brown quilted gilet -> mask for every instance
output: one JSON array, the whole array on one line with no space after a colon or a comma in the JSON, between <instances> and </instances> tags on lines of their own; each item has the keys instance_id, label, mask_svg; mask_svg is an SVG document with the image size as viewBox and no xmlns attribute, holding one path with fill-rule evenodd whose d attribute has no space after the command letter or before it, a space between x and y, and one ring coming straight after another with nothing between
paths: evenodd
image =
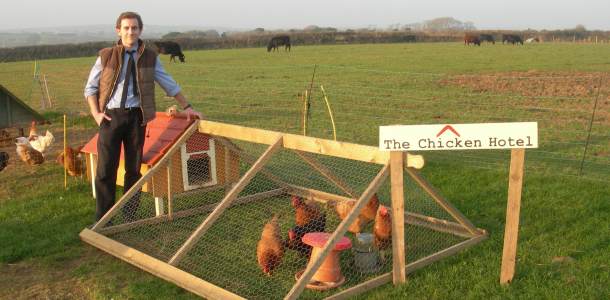
<instances>
[{"instance_id":1,"label":"brown quilted gilet","mask_svg":"<svg viewBox=\"0 0 610 300\"><path fill-rule=\"evenodd\" d=\"M136 74L138 91L140 99L140 105L143 116L143 125L154 119L156 114L154 83L154 75L157 53L153 50L146 48L144 42L139 39L138 56ZM115 46L103 49L98 52L100 57L103 69L101 73L98 98L99 110L104 111L109 100L113 94L119 77L121 68L123 64L123 60L125 49L120 40Z\"/></svg>"}]
</instances>

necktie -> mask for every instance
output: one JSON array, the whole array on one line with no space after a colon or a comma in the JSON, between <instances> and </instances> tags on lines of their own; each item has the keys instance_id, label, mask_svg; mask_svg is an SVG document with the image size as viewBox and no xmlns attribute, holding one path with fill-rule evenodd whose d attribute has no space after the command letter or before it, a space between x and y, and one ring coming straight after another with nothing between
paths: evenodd
<instances>
[{"instance_id":1,"label":"necktie","mask_svg":"<svg viewBox=\"0 0 610 300\"><path fill-rule=\"evenodd\" d=\"M135 61L133 55L135 53L135 49L127 52L129 57L123 88L121 100L121 108L125 108L129 84L133 76L133 92L134 96L138 95L136 75L136 70Z\"/></svg>"}]
</instances>

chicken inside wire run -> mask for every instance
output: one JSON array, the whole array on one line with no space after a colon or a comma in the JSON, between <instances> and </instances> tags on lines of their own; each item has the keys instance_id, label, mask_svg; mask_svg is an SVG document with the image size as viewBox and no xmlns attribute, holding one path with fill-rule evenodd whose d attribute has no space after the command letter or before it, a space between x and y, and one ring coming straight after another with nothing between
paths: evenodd
<instances>
[{"instance_id":1,"label":"chicken inside wire run","mask_svg":"<svg viewBox=\"0 0 610 300\"><path fill-rule=\"evenodd\" d=\"M199 159L198 174L210 180L212 169L202 167L216 161L216 177L209 186L200 189L176 191L182 182L178 171L168 169L169 161L162 162L143 183L137 208L139 221L128 223L119 212L108 220L110 225L101 225L98 232L113 240L174 266L222 289L249 299L279 299L285 297L292 289L315 253L304 237L308 234L319 232L332 234L355 207L356 202L385 167L380 164L284 149L280 149L268 156L268 160L253 168L268 151L269 145L249 142L215 138L216 153L204 160ZM306 299L327 297L390 272L392 268L390 179L379 181L377 190L348 227L345 237L351 241L351 247L338 252L338 261L344 281L342 285L323 291L306 287L298 297ZM465 238L419 226L405 224L406 261L415 261L463 241ZM414 217L430 216L442 220L453 220L444 210L436 205L426 193L413 182L405 178L405 191L409 200L405 205L405 210L413 213ZM197 237L187 251L176 260L174 258L195 233ZM173 184L171 202L173 219L166 214L171 204L166 198L169 183ZM252 169L258 169L237 191L233 191ZM211 215L213 222L200 234L196 233ZM178 151L171 161L172 166L180 166ZM225 199L234 199L224 205L219 204ZM166 178L171 170L172 180ZM213 215L220 206L221 212Z\"/></svg>"},{"instance_id":2,"label":"chicken inside wire run","mask_svg":"<svg viewBox=\"0 0 610 300\"><path fill-rule=\"evenodd\" d=\"M325 232L326 226L326 213L316 201L307 201L298 196L291 196L291 204L294 209L294 226L288 230L288 234L285 240L282 240L277 215L264 227L257 248L257 256L259 265L264 273L270 276L272 272L281 262L285 249L297 251L304 258L310 259L312 247L302 242L306 233ZM356 219L348 229L351 233L360 234L370 222L374 221L374 230L375 246L380 250L386 250L391 244L391 220L387 208L379 203L377 195L373 195ZM344 220L354 207L356 201L335 201L330 204L339 219Z\"/></svg>"}]
</instances>

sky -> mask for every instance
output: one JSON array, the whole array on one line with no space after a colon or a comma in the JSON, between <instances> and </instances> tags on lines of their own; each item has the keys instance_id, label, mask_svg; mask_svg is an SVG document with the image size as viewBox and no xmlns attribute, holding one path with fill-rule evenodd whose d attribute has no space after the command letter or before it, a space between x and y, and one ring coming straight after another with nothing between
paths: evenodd
<instances>
[{"instance_id":1,"label":"sky","mask_svg":"<svg viewBox=\"0 0 610 300\"><path fill-rule=\"evenodd\" d=\"M406 24L419 22L439 17L452 17L463 22L470 21L479 29L566 29L581 24L588 29L610 30L610 0L465 0L461 1L443 0L350 0L312 0L302 1L280 0L240 0L200 1L194 0L106 0L102 1L72 0L37 1L31 0L0 0L3 4L0 13L0 31L14 29L94 25L107 24L112 27L118 15L124 11L136 11L142 16L144 24L171 26L204 26L249 29L260 27L267 29L300 29L309 25L340 28L387 27L393 24Z\"/></svg>"}]
</instances>

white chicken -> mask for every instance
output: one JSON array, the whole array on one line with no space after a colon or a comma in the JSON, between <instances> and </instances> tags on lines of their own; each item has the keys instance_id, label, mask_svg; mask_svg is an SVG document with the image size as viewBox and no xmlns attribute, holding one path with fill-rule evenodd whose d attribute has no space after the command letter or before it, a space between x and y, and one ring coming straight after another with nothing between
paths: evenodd
<instances>
[{"instance_id":1,"label":"white chicken","mask_svg":"<svg viewBox=\"0 0 610 300\"><path fill-rule=\"evenodd\" d=\"M43 136L35 135L37 136L32 136L29 138L29 142L32 147L33 148L44 155L45 152L49 146L53 143L54 139L54 137L52 133L48 130L47 130L45 135Z\"/></svg>"}]
</instances>

